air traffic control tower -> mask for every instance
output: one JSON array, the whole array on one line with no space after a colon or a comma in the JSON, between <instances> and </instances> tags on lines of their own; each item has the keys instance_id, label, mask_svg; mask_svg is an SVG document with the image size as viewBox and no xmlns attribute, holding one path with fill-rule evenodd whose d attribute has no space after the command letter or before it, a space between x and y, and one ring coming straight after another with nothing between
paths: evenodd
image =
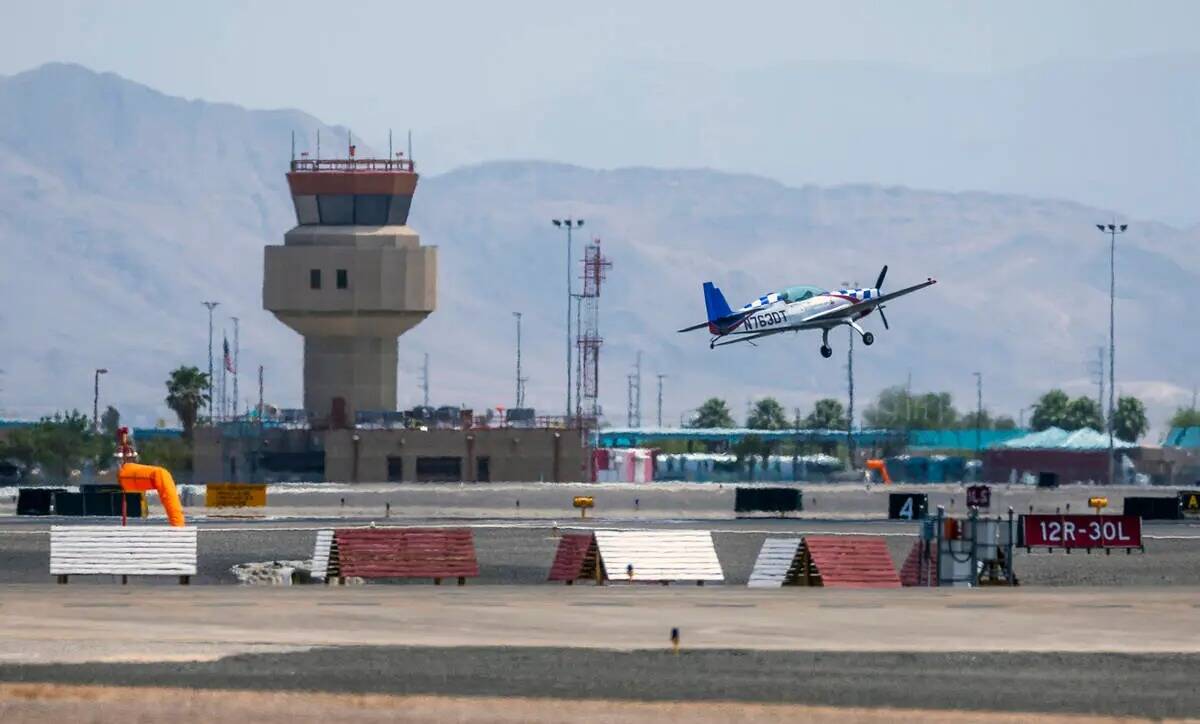
<instances>
[{"instance_id":1,"label":"air traffic control tower","mask_svg":"<svg viewBox=\"0 0 1200 724\"><path fill-rule=\"evenodd\" d=\"M397 400L397 338L434 311L436 299L436 247L421 246L418 234L406 225L418 178L411 159L355 159L352 150L350 159L292 160L287 178L299 223L284 235L284 244L265 247L263 307L304 337L304 407L315 424L336 427L353 425L357 411L395 411Z\"/></svg>"}]
</instances>

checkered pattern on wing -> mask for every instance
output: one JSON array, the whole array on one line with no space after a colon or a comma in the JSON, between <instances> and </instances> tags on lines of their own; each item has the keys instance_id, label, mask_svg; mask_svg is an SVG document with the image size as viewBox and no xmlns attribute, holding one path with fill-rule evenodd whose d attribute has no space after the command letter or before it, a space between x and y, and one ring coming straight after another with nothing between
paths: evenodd
<instances>
[{"instance_id":1,"label":"checkered pattern on wing","mask_svg":"<svg viewBox=\"0 0 1200 724\"><path fill-rule=\"evenodd\" d=\"M746 310L755 309L767 306L779 301L780 297L778 293L771 293L761 297L745 305L741 310Z\"/></svg>"}]
</instances>

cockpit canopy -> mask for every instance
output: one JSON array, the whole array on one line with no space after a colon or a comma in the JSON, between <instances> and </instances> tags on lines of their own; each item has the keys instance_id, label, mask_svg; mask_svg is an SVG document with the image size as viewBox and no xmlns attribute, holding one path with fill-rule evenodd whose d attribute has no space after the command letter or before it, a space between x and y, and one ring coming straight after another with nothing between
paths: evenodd
<instances>
[{"instance_id":1,"label":"cockpit canopy","mask_svg":"<svg viewBox=\"0 0 1200 724\"><path fill-rule=\"evenodd\" d=\"M812 286L793 286L779 293L780 299L787 302L795 302L805 300L817 295L823 294L827 291L818 287Z\"/></svg>"}]
</instances>

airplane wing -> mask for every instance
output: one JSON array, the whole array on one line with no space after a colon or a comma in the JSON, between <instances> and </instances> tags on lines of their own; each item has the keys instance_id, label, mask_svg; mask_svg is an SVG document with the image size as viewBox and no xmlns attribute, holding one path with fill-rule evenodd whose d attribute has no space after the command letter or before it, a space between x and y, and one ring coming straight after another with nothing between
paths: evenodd
<instances>
[{"instance_id":1,"label":"airplane wing","mask_svg":"<svg viewBox=\"0 0 1200 724\"><path fill-rule=\"evenodd\" d=\"M692 331L708 327L710 323L708 322L704 322L693 325L677 330L677 333L680 333Z\"/></svg>"},{"instance_id":2,"label":"airplane wing","mask_svg":"<svg viewBox=\"0 0 1200 724\"><path fill-rule=\"evenodd\" d=\"M936 280L931 278L924 282L848 306L832 309L812 315L802 320L801 324L806 326L810 323L831 321L860 314L875 308L884 303L896 298L935 284Z\"/></svg>"},{"instance_id":3,"label":"airplane wing","mask_svg":"<svg viewBox=\"0 0 1200 724\"><path fill-rule=\"evenodd\" d=\"M713 346L723 346L740 342L746 342L787 331L794 331L794 328L782 328L780 329L774 329L750 335L743 335L727 341L715 343Z\"/></svg>"},{"instance_id":4,"label":"airplane wing","mask_svg":"<svg viewBox=\"0 0 1200 724\"><path fill-rule=\"evenodd\" d=\"M929 278L927 281L893 292L885 294L864 302L874 307L890 300L916 291L932 285L936 283L935 279Z\"/></svg>"}]
</instances>

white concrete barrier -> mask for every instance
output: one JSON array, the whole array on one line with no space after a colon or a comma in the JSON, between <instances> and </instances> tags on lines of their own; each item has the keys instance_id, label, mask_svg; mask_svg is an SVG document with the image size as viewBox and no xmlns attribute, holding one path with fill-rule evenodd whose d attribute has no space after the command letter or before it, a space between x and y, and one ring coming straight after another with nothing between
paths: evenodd
<instances>
[{"instance_id":1,"label":"white concrete barrier","mask_svg":"<svg viewBox=\"0 0 1200 724\"><path fill-rule=\"evenodd\" d=\"M765 588L782 587L788 580L796 563L802 539L797 537L794 538L768 538L764 540L748 582L748 587Z\"/></svg>"},{"instance_id":2,"label":"white concrete barrier","mask_svg":"<svg viewBox=\"0 0 1200 724\"><path fill-rule=\"evenodd\" d=\"M654 582L693 581L699 583L725 581L710 531L681 530L619 531L596 530L595 534L599 552L609 581Z\"/></svg>"},{"instance_id":3,"label":"white concrete barrier","mask_svg":"<svg viewBox=\"0 0 1200 724\"><path fill-rule=\"evenodd\" d=\"M110 526L51 526L50 573L58 577L59 583L66 583L69 575L165 575L179 575L181 583L187 583L197 570L197 532L195 528L183 527L143 526L126 527Z\"/></svg>"}]
</instances>

